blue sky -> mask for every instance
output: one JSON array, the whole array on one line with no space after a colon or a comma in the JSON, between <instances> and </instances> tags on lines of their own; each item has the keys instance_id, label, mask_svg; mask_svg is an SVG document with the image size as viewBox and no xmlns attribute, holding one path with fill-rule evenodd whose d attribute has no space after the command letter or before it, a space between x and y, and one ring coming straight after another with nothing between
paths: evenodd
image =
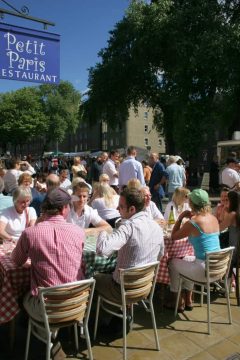
<instances>
[{"instance_id":1,"label":"blue sky","mask_svg":"<svg viewBox=\"0 0 240 360\"><path fill-rule=\"evenodd\" d=\"M97 55L100 49L106 46L109 38L109 31L113 29L115 24L124 17L125 10L129 7L130 0L31 0L7 0L11 5L20 10L22 6L26 5L29 9L29 15L54 22L55 26L49 26L46 31L61 34L60 57L60 69L61 79L70 81L76 89L82 92L87 89L88 77L88 68L96 64L100 60ZM5 18L1 21L4 23L22 26L39 30L43 30L43 25L41 24L11 16L5 14ZM8 80L0 79L0 92L12 91L26 86L37 85L32 83L12 80ZM0 7L10 10L4 3L0 0Z\"/></svg>"}]
</instances>

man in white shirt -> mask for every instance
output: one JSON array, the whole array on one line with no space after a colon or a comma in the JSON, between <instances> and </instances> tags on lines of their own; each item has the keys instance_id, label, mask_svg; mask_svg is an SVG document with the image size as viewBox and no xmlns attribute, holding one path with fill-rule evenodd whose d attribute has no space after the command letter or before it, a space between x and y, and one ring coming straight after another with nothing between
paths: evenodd
<instances>
[{"instance_id":1,"label":"man in white shirt","mask_svg":"<svg viewBox=\"0 0 240 360\"><path fill-rule=\"evenodd\" d=\"M231 189L235 188L233 187L238 187L240 183L240 178L239 174L236 170L236 166L238 163L238 161L234 158L227 158L226 162L227 166L225 168L222 172L221 177L221 183L227 186Z\"/></svg>"},{"instance_id":2,"label":"man in white shirt","mask_svg":"<svg viewBox=\"0 0 240 360\"><path fill-rule=\"evenodd\" d=\"M144 195L145 203L145 210L149 217L154 220L159 224L164 225L165 223L164 217L153 201L151 201L151 194L150 190L148 186L146 186L142 188L142 190Z\"/></svg>"},{"instance_id":3,"label":"man in white shirt","mask_svg":"<svg viewBox=\"0 0 240 360\"><path fill-rule=\"evenodd\" d=\"M86 183L80 182L73 186L72 204L73 205L69 213L67 218L67 222L75 224L85 229L85 234L89 234L98 232L102 230L110 230L111 228L109 224L99 216L97 210L94 209L87 205L89 194L89 189ZM95 228L89 228L90 224Z\"/></svg>"},{"instance_id":4,"label":"man in white shirt","mask_svg":"<svg viewBox=\"0 0 240 360\"><path fill-rule=\"evenodd\" d=\"M69 179L69 173L68 169L62 169L59 174L60 186L60 188L62 188L68 191L71 187L71 181Z\"/></svg>"},{"instance_id":5,"label":"man in white shirt","mask_svg":"<svg viewBox=\"0 0 240 360\"><path fill-rule=\"evenodd\" d=\"M96 281L96 288L99 293L115 301L121 299L121 292L119 274L118 268L128 268L147 264L158 260L164 253L164 248L163 233L161 228L154 220L150 219L148 215L144 210L145 201L143 191L132 188L125 188L120 195L119 205L118 209L124 222L119 227L119 228L110 235L105 232L100 233L97 240L97 255L110 256L116 251L118 251L117 264L113 274L107 274L99 273L95 275Z\"/></svg>"},{"instance_id":6,"label":"man in white shirt","mask_svg":"<svg viewBox=\"0 0 240 360\"><path fill-rule=\"evenodd\" d=\"M115 189L117 192L119 183L118 178L119 175L116 166L116 162L119 158L119 154L116 150L112 150L109 155L109 159L104 164L102 173L108 175L110 180L109 181L109 185Z\"/></svg>"},{"instance_id":7,"label":"man in white shirt","mask_svg":"<svg viewBox=\"0 0 240 360\"><path fill-rule=\"evenodd\" d=\"M145 183L143 172L143 168L141 163L135 159L137 155L137 151L135 147L134 146L130 146L127 150L127 157L121 164L119 170L119 184L120 188L126 186L129 180L134 178L138 179L144 187Z\"/></svg>"}]
</instances>

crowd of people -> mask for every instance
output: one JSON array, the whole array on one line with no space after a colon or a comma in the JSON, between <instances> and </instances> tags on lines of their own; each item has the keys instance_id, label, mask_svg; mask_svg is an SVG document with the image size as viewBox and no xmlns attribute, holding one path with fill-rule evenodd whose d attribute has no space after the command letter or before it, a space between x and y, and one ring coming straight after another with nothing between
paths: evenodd
<instances>
[{"instance_id":1,"label":"crowd of people","mask_svg":"<svg viewBox=\"0 0 240 360\"><path fill-rule=\"evenodd\" d=\"M21 265L31 258L31 289L24 299L24 305L27 311L38 320L40 315L39 302L37 295L39 286L45 287L85 278L81 265L83 248L86 235L93 234L97 235L96 253L101 256L110 256L113 252L118 251L116 268L113 274L96 274L96 290L115 300L120 297L119 268L126 268L149 263L161 258L164 253L164 242L163 229L167 226L169 217L172 211L175 224L172 230L171 237L173 242L187 236L194 249L194 257L171 260L169 264L170 274L170 289L175 297L177 290L179 272L195 274L197 279L204 279L205 252L232 245L237 249L240 236L240 195L238 191L240 183L239 172L232 167L239 162L235 159L228 159L226 169L221 173L224 184L221 194L221 201L212 214L208 193L201 189L188 190L186 186L186 176L182 158L170 156L166 166L159 159L159 154L155 153L150 154L148 161L138 162L137 151L133 145L127 149L127 157L120 163L118 151L103 152L93 163L90 171L80 157L75 157L70 169L68 164L49 167L48 172L43 168L41 173L37 172L28 161L13 159L9 161L7 169L2 170L0 180L0 238L15 242L16 246L11 256L13 261ZM179 305L179 311L192 310L192 283L186 281L183 285L185 294ZM166 191L170 200L163 213L162 203ZM237 260L235 251L233 262ZM88 176L91 171L91 184Z\"/></svg>"}]
</instances>

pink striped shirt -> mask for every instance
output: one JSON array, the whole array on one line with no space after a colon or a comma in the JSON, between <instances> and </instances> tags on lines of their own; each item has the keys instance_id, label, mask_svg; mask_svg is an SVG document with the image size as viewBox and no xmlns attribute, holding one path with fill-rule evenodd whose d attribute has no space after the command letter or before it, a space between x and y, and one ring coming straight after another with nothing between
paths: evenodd
<instances>
[{"instance_id":1,"label":"pink striped shirt","mask_svg":"<svg viewBox=\"0 0 240 360\"><path fill-rule=\"evenodd\" d=\"M67 223L61 215L56 216L52 216L32 227L27 228L22 234L11 256L12 260L19 265L23 265L29 257L31 261L31 292L34 296L38 294L38 287L45 287L57 285L82 279L81 264L82 254L85 236L84 231L78 226L73 224Z\"/></svg>"}]
</instances>

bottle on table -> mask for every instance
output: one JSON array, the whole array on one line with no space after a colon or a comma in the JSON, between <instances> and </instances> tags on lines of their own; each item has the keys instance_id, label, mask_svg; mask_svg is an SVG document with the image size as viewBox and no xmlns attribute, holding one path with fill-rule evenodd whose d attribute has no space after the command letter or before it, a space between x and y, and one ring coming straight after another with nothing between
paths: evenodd
<instances>
[{"instance_id":1,"label":"bottle on table","mask_svg":"<svg viewBox=\"0 0 240 360\"><path fill-rule=\"evenodd\" d=\"M168 219L168 229L171 230L172 230L176 221L175 220L173 209L173 205L172 204L170 211Z\"/></svg>"}]
</instances>

